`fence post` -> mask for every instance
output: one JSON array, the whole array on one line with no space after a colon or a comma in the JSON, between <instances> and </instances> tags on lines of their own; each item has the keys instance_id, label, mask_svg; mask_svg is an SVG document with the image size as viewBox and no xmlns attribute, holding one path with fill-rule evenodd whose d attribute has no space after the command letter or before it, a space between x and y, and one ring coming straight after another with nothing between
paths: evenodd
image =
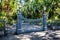
<instances>
[{"instance_id":1,"label":"fence post","mask_svg":"<svg viewBox=\"0 0 60 40\"><path fill-rule=\"evenodd\" d=\"M6 36L6 20L4 18L4 36Z\"/></svg>"},{"instance_id":2,"label":"fence post","mask_svg":"<svg viewBox=\"0 0 60 40\"><path fill-rule=\"evenodd\" d=\"M17 31L17 34L20 34L21 32L22 20L22 16L19 10L18 11L17 22L17 29L16 27Z\"/></svg>"}]
</instances>

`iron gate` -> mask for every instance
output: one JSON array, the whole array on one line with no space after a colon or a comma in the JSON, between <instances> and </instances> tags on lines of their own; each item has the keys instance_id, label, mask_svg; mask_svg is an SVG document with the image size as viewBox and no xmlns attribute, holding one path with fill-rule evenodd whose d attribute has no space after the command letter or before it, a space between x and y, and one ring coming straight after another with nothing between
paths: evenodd
<instances>
[{"instance_id":1,"label":"iron gate","mask_svg":"<svg viewBox=\"0 0 60 40\"><path fill-rule=\"evenodd\" d=\"M41 31L44 29L44 26L46 30L47 27L46 20L45 15L46 17L45 13L42 18L36 19L29 19L25 18L20 14L22 13L18 13L17 20L16 30L17 34L28 32L32 32ZM37 23L40 23L42 25L37 25ZM36 24L35 25L35 23L36 23Z\"/></svg>"}]
</instances>

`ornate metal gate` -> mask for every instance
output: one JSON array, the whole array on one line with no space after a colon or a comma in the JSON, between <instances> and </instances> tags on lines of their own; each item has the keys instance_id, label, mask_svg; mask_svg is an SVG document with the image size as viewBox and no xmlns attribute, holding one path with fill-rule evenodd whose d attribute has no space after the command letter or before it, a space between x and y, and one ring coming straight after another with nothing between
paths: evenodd
<instances>
[{"instance_id":1,"label":"ornate metal gate","mask_svg":"<svg viewBox=\"0 0 60 40\"><path fill-rule=\"evenodd\" d=\"M38 19L28 19L23 17L19 11L18 10L17 22L16 30L17 34L28 32L33 32L42 31L43 29L48 30L46 29L47 27L46 20L45 15L46 17L45 13L42 18ZM37 26L37 24L38 24L38 25ZM39 24L40 24L40 25L39 26Z\"/></svg>"}]
</instances>

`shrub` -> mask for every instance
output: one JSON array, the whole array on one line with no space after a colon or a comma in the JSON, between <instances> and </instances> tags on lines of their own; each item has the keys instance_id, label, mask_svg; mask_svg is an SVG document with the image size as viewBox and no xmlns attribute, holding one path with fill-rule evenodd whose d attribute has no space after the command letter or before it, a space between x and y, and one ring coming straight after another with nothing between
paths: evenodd
<instances>
[{"instance_id":1,"label":"shrub","mask_svg":"<svg viewBox=\"0 0 60 40\"><path fill-rule=\"evenodd\" d=\"M4 23L2 22L0 22L0 31L3 30L4 30Z\"/></svg>"},{"instance_id":2,"label":"shrub","mask_svg":"<svg viewBox=\"0 0 60 40\"><path fill-rule=\"evenodd\" d=\"M60 20L54 20L52 24L54 25L52 26L60 26Z\"/></svg>"},{"instance_id":3,"label":"shrub","mask_svg":"<svg viewBox=\"0 0 60 40\"><path fill-rule=\"evenodd\" d=\"M47 25L48 29L52 29L52 22L47 22Z\"/></svg>"}]
</instances>

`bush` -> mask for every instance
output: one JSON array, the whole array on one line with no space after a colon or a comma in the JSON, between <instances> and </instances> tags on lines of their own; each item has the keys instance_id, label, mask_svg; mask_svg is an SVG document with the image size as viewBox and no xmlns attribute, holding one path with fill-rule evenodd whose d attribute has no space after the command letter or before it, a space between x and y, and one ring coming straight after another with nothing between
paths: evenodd
<instances>
[{"instance_id":1,"label":"bush","mask_svg":"<svg viewBox=\"0 0 60 40\"><path fill-rule=\"evenodd\" d=\"M4 23L2 22L0 22L0 31L4 30Z\"/></svg>"},{"instance_id":2,"label":"bush","mask_svg":"<svg viewBox=\"0 0 60 40\"><path fill-rule=\"evenodd\" d=\"M60 26L60 20L54 20L52 24L54 25L52 26Z\"/></svg>"},{"instance_id":3,"label":"bush","mask_svg":"<svg viewBox=\"0 0 60 40\"><path fill-rule=\"evenodd\" d=\"M54 26L56 30L58 27L60 29L58 26L60 26L60 20L53 20L52 22L48 22L47 25L47 26L49 29L53 29Z\"/></svg>"}]
</instances>

